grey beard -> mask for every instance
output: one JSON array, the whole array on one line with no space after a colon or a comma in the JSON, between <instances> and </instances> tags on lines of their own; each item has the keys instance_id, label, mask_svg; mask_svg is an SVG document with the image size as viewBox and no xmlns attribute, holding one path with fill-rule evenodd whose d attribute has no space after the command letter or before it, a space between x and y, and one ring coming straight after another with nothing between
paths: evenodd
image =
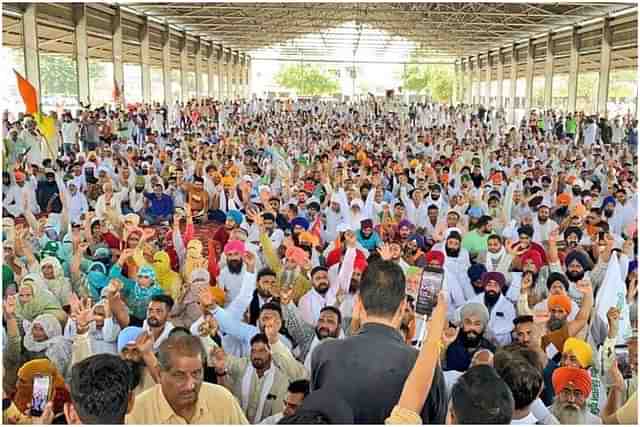
<instances>
[{"instance_id":1,"label":"grey beard","mask_svg":"<svg viewBox=\"0 0 640 427\"><path fill-rule=\"evenodd\" d=\"M586 424L587 412L586 406L579 410L572 408L563 407L565 405L556 400L553 404L551 408L551 412L558 420L562 425L581 425Z\"/></svg>"}]
</instances>

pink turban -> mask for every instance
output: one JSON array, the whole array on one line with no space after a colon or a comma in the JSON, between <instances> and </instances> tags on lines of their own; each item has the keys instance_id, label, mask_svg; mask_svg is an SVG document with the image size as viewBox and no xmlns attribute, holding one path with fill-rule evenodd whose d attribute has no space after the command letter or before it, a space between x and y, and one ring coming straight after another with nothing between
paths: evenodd
<instances>
[{"instance_id":1,"label":"pink turban","mask_svg":"<svg viewBox=\"0 0 640 427\"><path fill-rule=\"evenodd\" d=\"M230 240L224 247L223 253L224 252L226 254L232 252L237 252L241 254L242 255L244 255L245 251L246 251L244 242L243 242L239 240Z\"/></svg>"}]
</instances>

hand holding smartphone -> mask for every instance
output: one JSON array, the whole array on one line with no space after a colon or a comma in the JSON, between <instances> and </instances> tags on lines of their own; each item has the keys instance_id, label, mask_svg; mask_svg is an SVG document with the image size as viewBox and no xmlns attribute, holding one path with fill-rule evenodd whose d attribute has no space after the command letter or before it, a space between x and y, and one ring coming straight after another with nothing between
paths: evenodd
<instances>
[{"instance_id":1,"label":"hand holding smartphone","mask_svg":"<svg viewBox=\"0 0 640 427\"><path fill-rule=\"evenodd\" d=\"M51 395L51 386L52 380L51 376L37 375L33 379L33 386L31 406L31 411L30 409L31 416L38 417L42 415L49 400Z\"/></svg>"},{"instance_id":2,"label":"hand holding smartphone","mask_svg":"<svg viewBox=\"0 0 640 427\"><path fill-rule=\"evenodd\" d=\"M418 290L416 301L416 313L420 315L431 316L432 313L437 304L437 299L439 292L443 289L444 274L444 270L439 268L427 267L423 270Z\"/></svg>"}]
</instances>

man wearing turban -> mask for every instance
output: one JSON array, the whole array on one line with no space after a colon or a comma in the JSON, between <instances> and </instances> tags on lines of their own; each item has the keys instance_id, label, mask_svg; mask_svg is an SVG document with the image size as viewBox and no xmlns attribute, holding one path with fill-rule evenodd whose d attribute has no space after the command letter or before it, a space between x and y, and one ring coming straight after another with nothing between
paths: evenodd
<instances>
[{"instance_id":1,"label":"man wearing turban","mask_svg":"<svg viewBox=\"0 0 640 427\"><path fill-rule=\"evenodd\" d=\"M495 352L495 346L485 338L489 321L489 313L487 309L483 304L476 302L469 302L460 309L460 327L458 335L455 340L450 344L446 350L446 356L444 360L444 371L453 370L464 372L469 368L474 354L481 349L486 349Z\"/></svg>"},{"instance_id":2,"label":"man wearing turban","mask_svg":"<svg viewBox=\"0 0 640 427\"><path fill-rule=\"evenodd\" d=\"M477 302L483 304L488 310L490 317L488 324L488 329L496 344L501 345L508 345L511 341L511 332L513 328L513 321L516 317L515 305L506 298L502 292L506 285L506 280L504 275L499 272L487 272L482 275L481 279L484 292L478 294L471 299L472 302Z\"/></svg>"},{"instance_id":3,"label":"man wearing turban","mask_svg":"<svg viewBox=\"0 0 640 427\"><path fill-rule=\"evenodd\" d=\"M583 425L584 424L602 424L602 420L598 417L590 413L587 406L587 399L591 393L592 383L591 376L587 370L575 367L560 367L554 371L552 379L554 389L556 397L551 409L552 414L558 419L561 424Z\"/></svg>"}]
</instances>

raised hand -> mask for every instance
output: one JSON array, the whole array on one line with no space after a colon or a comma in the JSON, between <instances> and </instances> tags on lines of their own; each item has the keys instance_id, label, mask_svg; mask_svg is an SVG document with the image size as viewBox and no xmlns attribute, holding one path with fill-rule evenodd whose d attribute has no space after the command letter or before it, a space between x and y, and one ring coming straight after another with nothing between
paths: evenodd
<instances>
[{"instance_id":1,"label":"raised hand","mask_svg":"<svg viewBox=\"0 0 640 427\"><path fill-rule=\"evenodd\" d=\"M351 248L355 248L357 244L356 235L353 233L345 233L345 242L346 246Z\"/></svg>"},{"instance_id":2,"label":"raised hand","mask_svg":"<svg viewBox=\"0 0 640 427\"><path fill-rule=\"evenodd\" d=\"M276 317L268 320L264 325L264 332L268 339L270 344L272 345L277 343L279 339L279 331L282 326L281 320Z\"/></svg>"},{"instance_id":3,"label":"raised hand","mask_svg":"<svg viewBox=\"0 0 640 427\"><path fill-rule=\"evenodd\" d=\"M442 335L442 341L445 347L445 348L451 345L457 338L459 331L460 327L448 327L443 330Z\"/></svg>"},{"instance_id":4,"label":"raised hand","mask_svg":"<svg viewBox=\"0 0 640 427\"><path fill-rule=\"evenodd\" d=\"M290 287L284 287L284 286L280 288L279 297L281 306L287 305L292 302L293 298L294 290L294 288Z\"/></svg>"},{"instance_id":5,"label":"raised hand","mask_svg":"<svg viewBox=\"0 0 640 427\"><path fill-rule=\"evenodd\" d=\"M546 324L550 319L550 314L548 310L544 309L540 310L536 310L534 313L534 323L540 325L546 325Z\"/></svg>"},{"instance_id":6,"label":"raised hand","mask_svg":"<svg viewBox=\"0 0 640 427\"><path fill-rule=\"evenodd\" d=\"M76 325L78 334L82 334L88 331L90 323L95 320L93 312L93 305L91 299L87 298L83 298L76 314Z\"/></svg>"},{"instance_id":7,"label":"raised hand","mask_svg":"<svg viewBox=\"0 0 640 427\"><path fill-rule=\"evenodd\" d=\"M136 340L136 347L141 354L146 354L151 352L153 348L153 338L149 332L145 331L140 334Z\"/></svg>"},{"instance_id":8,"label":"raised hand","mask_svg":"<svg viewBox=\"0 0 640 427\"><path fill-rule=\"evenodd\" d=\"M150 239L154 236L156 232L155 229L151 228L145 228L147 229L143 229L141 239L142 240L146 241Z\"/></svg>"},{"instance_id":9,"label":"raised hand","mask_svg":"<svg viewBox=\"0 0 640 427\"><path fill-rule=\"evenodd\" d=\"M225 370L226 354L222 348L217 347L211 349L210 354L210 358L213 364L215 371L219 374L223 374Z\"/></svg>"},{"instance_id":10,"label":"raised hand","mask_svg":"<svg viewBox=\"0 0 640 427\"><path fill-rule=\"evenodd\" d=\"M246 270L251 273L254 273L256 268L256 257L252 252L247 250L244 254L243 259Z\"/></svg>"},{"instance_id":11,"label":"raised hand","mask_svg":"<svg viewBox=\"0 0 640 427\"><path fill-rule=\"evenodd\" d=\"M392 254L391 247L388 243L384 243L378 247L377 251L380 256L384 261L388 261L392 259Z\"/></svg>"},{"instance_id":12,"label":"raised hand","mask_svg":"<svg viewBox=\"0 0 640 427\"><path fill-rule=\"evenodd\" d=\"M592 285L590 280L585 278L581 280L579 280L576 284L576 289L581 293L584 295L592 294L593 290Z\"/></svg>"}]
</instances>

